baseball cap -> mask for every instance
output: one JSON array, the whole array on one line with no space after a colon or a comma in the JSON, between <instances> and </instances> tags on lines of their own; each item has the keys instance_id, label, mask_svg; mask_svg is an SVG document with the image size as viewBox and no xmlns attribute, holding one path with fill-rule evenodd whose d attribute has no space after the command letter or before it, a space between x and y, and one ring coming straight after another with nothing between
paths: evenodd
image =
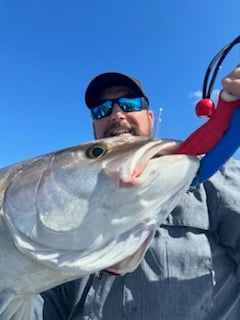
<instances>
[{"instance_id":1,"label":"baseball cap","mask_svg":"<svg viewBox=\"0 0 240 320\"><path fill-rule=\"evenodd\" d=\"M85 102L87 106L89 109L93 108L96 104L99 97L99 96L103 90L109 87L117 85L123 85L131 89L135 92L137 96L145 97L149 104L149 101L145 93L139 80L121 73L115 72L107 72L99 75L94 78L89 84L86 90L85 95Z\"/></svg>"}]
</instances>

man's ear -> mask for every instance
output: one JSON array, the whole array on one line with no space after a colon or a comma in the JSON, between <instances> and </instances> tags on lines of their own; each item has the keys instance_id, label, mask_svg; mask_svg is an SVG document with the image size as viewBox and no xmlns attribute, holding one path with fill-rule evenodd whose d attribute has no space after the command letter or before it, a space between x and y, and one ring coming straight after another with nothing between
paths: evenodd
<instances>
[{"instance_id":1,"label":"man's ear","mask_svg":"<svg viewBox=\"0 0 240 320\"><path fill-rule=\"evenodd\" d=\"M153 130L154 124L154 114L152 110L148 110L148 114L151 125L151 129Z\"/></svg>"}]
</instances>

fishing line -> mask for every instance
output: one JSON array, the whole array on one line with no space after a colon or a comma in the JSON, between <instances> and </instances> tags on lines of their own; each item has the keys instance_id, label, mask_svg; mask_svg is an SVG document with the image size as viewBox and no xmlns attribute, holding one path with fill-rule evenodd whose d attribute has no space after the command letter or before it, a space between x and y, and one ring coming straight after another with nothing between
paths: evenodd
<instances>
[{"instance_id":1,"label":"fishing line","mask_svg":"<svg viewBox=\"0 0 240 320\"><path fill-rule=\"evenodd\" d=\"M162 115L163 109L161 106L159 109L157 122L156 123L156 127L154 136L157 137L159 131L160 125L162 121Z\"/></svg>"}]
</instances>

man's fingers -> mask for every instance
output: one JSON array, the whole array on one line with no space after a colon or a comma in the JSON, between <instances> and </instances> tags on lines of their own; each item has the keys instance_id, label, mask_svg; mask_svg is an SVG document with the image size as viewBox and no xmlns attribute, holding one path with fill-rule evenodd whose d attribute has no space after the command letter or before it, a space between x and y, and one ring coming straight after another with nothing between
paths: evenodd
<instances>
[{"instance_id":1,"label":"man's fingers","mask_svg":"<svg viewBox=\"0 0 240 320\"><path fill-rule=\"evenodd\" d=\"M226 91L230 94L231 94L240 98L240 63L230 74L223 78L222 82L223 88Z\"/></svg>"}]
</instances>

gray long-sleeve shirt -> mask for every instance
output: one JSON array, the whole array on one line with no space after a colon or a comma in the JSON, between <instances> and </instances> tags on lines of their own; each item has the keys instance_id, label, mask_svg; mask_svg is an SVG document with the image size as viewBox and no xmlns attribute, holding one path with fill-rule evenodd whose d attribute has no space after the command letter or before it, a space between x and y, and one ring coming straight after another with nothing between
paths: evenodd
<instances>
[{"instance_id":1,"label":"gray long-sleeve shirt","mask_svg":"<svg viewBox=\"0 0 240 320\"><path fill-rule=\"evenodd\" d=\"M42 295L44 299L44 320L123 320L128 319L135 320L154 320L158 319L169 320L240 320L240 193L240 162L231 159L227 165L207 182L188 192L183 198L181 202L158 229L149 249L143 261L137 270L122 277L117 277L104 272L64 284L46 292Z\"/></svg>"}]
</instances>

